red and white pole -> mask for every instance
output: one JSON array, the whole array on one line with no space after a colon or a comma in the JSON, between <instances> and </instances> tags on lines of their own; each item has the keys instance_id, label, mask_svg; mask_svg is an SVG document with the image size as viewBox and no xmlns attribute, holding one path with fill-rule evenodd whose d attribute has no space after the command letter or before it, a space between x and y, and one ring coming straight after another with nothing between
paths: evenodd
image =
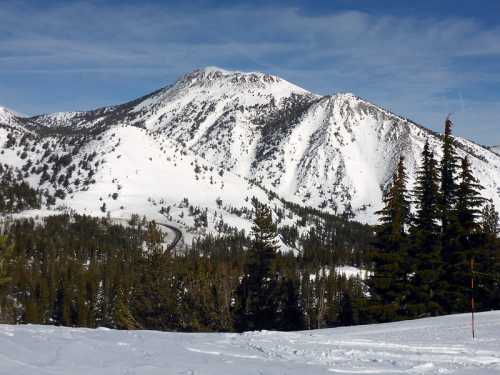
<instances>
[{"instance_id":1,"label":"red and white pole","mask_svg":"<svg viewBox=\"0 0 500 375\"><path fill-rule=\"evenodd\" d=\"M470 261L471 279L471 320L472 338L475 339L475 315L474 317L475 310L474 289L474 260L472 257Z\"/></svg>"}]
</instances>

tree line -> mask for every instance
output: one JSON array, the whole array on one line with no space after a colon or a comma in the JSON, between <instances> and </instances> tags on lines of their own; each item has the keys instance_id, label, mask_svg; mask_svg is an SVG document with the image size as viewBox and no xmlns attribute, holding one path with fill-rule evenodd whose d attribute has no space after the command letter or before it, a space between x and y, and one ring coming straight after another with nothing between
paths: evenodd
<instances>
[{"instance_id":1,"label":"tree line","mask_svg":"<svg viewBox=\"0 0 500 375\"><path fill-rule=\"evenodd\" d=\"M333 249L329 256L325 249L320 257L279 251L276 225L273 221L271 208L254 201L255 219L251 237L239 232L228 236L210 236L195 241L192 246L182 251L168 251L164 236L155 223L135 218L126 226L114 224L110 219L76 215L51 216L41 220L23 219L4 224L4 233L0 241L0 320L5 323L29 323L87 327L106 327L124 329L149 329L183 331L240 331L258 329L296 330L353 324L363 321L358 312L366 292L361 280L347 278L334 272Z\"/></svg>"},{"instance_id":2,"label":"tree line","mask_svg":"<svg viewBox=\"0 0 500 375\"><path fill-rule=\"evenodd\" d=\"M484 200L480 194L482 187L472 173L470 160L467 156L458 158L452 133L452 121L446 119L441 161L437 161L427 141L421 156L421 167L417 174L416 185L410 190L404 158L400 159L393 181L384 198L384 208L379 212L380 222L376 230L377 238L372 259L374 273L368 282L372 296L372 315L379 321L390 321L406 318L468 311L472 291L470 287L472 277L477 278L476 298L479 309L486 310L500 307L500 249L497 236L498 228L498 216L492 203Z\"/></svg>"}]
</instances>

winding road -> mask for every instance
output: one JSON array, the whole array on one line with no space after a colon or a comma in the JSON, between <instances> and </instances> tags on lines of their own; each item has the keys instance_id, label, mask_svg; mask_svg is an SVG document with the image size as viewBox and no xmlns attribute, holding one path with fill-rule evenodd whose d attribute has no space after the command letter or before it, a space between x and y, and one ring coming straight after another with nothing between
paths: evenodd
<instances>
[{"instance_id":1,"label":"winding road","mask_svg":"<svg viewBox=\"0 0 500 375\"><path fill-rule=\"evenodd\" d=\"M172 251L181 240L182 238L182 232L177 228L169 224L163 223L158 222L157 225L165 227L169 229L175 233L175 237L173 241L168 245L167 250L168 251Z\"/></svg>"},{"instance_id":2,"label":"winding road","mask_svg":"<svg viewBox=\"0 0 500 375\"><path fill-rule=\"evenodd\" d=\"M173 250L182 239L182 231L176 227L170 224L168 224L164 222L159 222L155 221L156 224L160 226L164 227L170 230L175 234L174 238L169 245L168 245L166 250L169 251ZM111 218L112 221L117 222L122 225L124 225L122 224L128 225L129 219L121 218Z\"/></svg>"}]
</instances>

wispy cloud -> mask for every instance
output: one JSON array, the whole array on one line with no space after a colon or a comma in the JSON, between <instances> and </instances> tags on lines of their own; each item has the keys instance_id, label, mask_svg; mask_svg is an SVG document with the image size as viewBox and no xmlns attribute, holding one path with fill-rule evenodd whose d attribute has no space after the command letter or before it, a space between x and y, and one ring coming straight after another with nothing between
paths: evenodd
<instances>
[{"instance_id":1,"label":"wispy cloud","mask_svg":"<svg viewBox=\"0 0 500 375\"><path fill-rule=\"evenodd\" d=\"M0 7L0 102L17 82L11 77L56 76L62 91L66 82L69 88L74 74L85 74L87 79L104 80L103 85L125 79L133 83L147 77L161 85L196 67L207 65L220 65L227 68L261 70L280 75L311 90L325 94L341 91L351 91L411 117L427 125L437 124L449 112L454 112L463 135L487 142L493 137L500 144L500 130L491 125L500 122L500 90L496 93L490 87L500 88L500 69L493 69L500 56L500 27L485 26L478 20L463 18L444 19L384 16L352 11L309 16L292 7L260 7L240 6L196 9L192 7L149 5L103 5L97 2L72 2L43 9L16 2ZM466 125L465 121L476 124L489 120L483 127ZM127 88L131 98L139 93ZM10 84L2 85L8 74ZM99 93L96 89L95 100L98 105ZM56 109L55 101L48 110ZM486 85L490 89L481 95ZM92 79L92 73L100 74ZM76 102L80 96L74 93Z\"/></svg>"}]
</instances>

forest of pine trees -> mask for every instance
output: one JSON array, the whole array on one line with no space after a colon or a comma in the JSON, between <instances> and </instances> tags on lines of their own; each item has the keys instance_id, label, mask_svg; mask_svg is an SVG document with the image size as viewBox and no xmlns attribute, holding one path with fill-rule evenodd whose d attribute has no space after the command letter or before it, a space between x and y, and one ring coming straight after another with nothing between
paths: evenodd
<instances>
[{"instance_id":1,"label":"forest of pine trees","mask_svg":"<svg viewBox=\"0 0 500 375\"><path fill-rule=\"evenodd\" d=\"M325 261L319 258L280 252L278 248L277 231L269 208L254 200L256 215L251 237L240 234L199 240L184 251L167 251L162 233L153 222L135 219L126 226L116 225L109 219L75 215L51 216L37 222L32 219L17 220L4 224L4 234L0 239L0 321L6 323L29 323L92 327L102 326L123 329L148 329L186 331L240 331L252 329L271 329L292 330L362 323L356 310L365 293L361 280L346 278L327 271L333 266L330 256L323 252Z\"/></svg>"},{"instance_id":2,"label":"forest of pine trees","mask_svg":"<svg viewBox=\"0 0 500 375\"><path fill-rule=\"evenodd\" d=\"M373 259L373 275L368 282L372 294L371 315L378 321L390 321L407 318L468 311L471 295L471 277L477 278L476 299L479 308L484 310L500 308L499 290L500 282L500 250L497 236L498 216L492 204L483 200L480 194L482 187L473 175L468 157L458 158L455 150L451 119L446 119L442 158L439 164L427 143L421 155L421 167L417 174L416 185L410 191L403 157L401 158L391 186L385 195L383 208L380 212L380 223L376 229L377 237ZM474 273L471 266L473 262L476 266Z\"/></svg>"},{"instance_id":3,"label":"forest of pine trees","mask_svg":"<svg viewBox=\"0 0 500 375\"><path fill-rule=\"evenodd\" d=\"M35 208L40 208L42 200L41 194L29 186L29 184L24 181L21 175L17 175L9 166L0 164L0 213L15 213L23 210Z\"/></svg>"},{"instance_id":4,"label":"forest of pine trees","mask_svg":"<svg viewBox=\"0 0 500 375\"><path fill-rule=\"evenodd\" d=\"M285 214L253 199L253 227L250 235L233 230L230 235L210 236L195 241L188 249L169 249L156 223L135 217L125 226L116 224L110 219L68 214L48 217L43 219L3 220L0 242L0 323L30 323L72 326L191 331L299 330L388 321L468 311L469 307L471 276L476 279L475 297L478 310L500 309L500 246L498 236L498 215L492 203L480 197L481 186L472 173L469 158L459 158L455 150L451 120L446 120L442 157L439 161L427 143L423 150L415 185L410 187L404 158L400 159L391 184L385 193L379 223L375 228L285 202L287 208L302 218L303 223L311 227L307 234L299 235L299 225L277 227L277 221ZM12 177L5 169L0 186L0 212L9 213L40 205L39 194ZM335 274L335 266L350 265L371 270L371 276L367 280ZM283 253L281 243L300 250ZM476 264L473 274L470 264Z\"/></svg>"}]
</instances>

